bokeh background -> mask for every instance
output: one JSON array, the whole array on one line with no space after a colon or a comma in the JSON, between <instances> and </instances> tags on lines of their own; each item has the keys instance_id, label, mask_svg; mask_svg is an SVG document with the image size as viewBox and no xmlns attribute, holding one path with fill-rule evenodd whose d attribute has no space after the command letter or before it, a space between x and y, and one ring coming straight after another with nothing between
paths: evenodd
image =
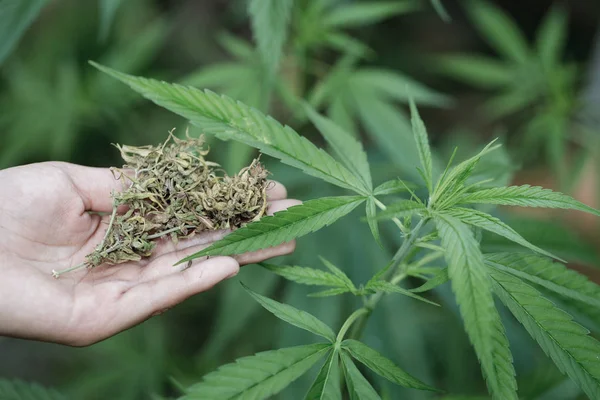
<instances>
[{"instance_id":1,"label":"bokeh background","mask_svg":"<svg viewBox=\"0 0 600 400\"><path fill-rule=\"evenodd\" d=\"M428 0L386 2L393 5L374 14L350 12L352 6L370 1L334 0L296 0L277 82L268 90L244 0L164 0L36 1L0 0L0 85L0 168L52 159L105 167L122 163L112 143L139 145L162 142L171 128L182 135L188 127L185 120L155 106L87 64L90 59L125 72L213 89L262 109L323 146L315 130L292 105L294 98L303 98L363 140L372 164L375 184L394 177L416 180L416 157L406 110L407 86L417 101L442 165L457 145L457 161L498 136L506 146L483 161L477 176L495 178L494 184L531 183L562 190L597 208L600 190L599 124L600 118L600 1L496 0L481 2L441 0L451 22ZM140 399L177 397L181 389L222 364L254 352L315 341L312 335L283 323L258 307L241 288L240 280L256 291L309 311L336 328L360 301L346 295L323 299L306 297L310 289L283 281L257 266L246 266L238 276L130 330L88 348L72 348L0 337L0 377L39 382L75 399ZM432 294L445 305L441 310L402 296L387 296L372 316L364 340L420 379L455 394L485 397L485 384L446 284ZM358 211L334 225L299 240L296 253L275 262L320 267L319 255L338 265L357 283L364 282L387 262L400 240L393 227L382 223L383 250L376 244ZM528 240L570 261L573 266L600 282L597 223L578 213L516 212L496 211ZM556 370L519 325L504 313L518 375L522 399L584 399L578 388ZM263 157L274 178L286 185L292 198L307 199L340 194L340 190ZM256 155L250 147L208 139L212 158L233 174ZM375 384L388 399L430 399L437 395L395 387L373 377ZM314 377L314 371L291 385L278 399L301 399ZM515 250L509 242L484 234L481 241L485 251ZM29 13L23 26L10 25L9 13ZM203 133L190 126L192 136Z\"/></svg>"}]
</instances>

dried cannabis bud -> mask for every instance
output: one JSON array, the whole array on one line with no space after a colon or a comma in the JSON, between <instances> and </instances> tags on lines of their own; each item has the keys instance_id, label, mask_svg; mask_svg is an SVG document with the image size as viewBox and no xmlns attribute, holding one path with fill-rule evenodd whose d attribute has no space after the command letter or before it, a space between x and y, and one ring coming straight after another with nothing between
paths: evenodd
<instances>
[{"instance_id":1,"label":"dried cannabis bud","mask_svg":"<svg viewBox=\"0 0 600 400\"><path fill-rule=\"evenodd\" d=\"M146 146L138 147L117 145L125 162L124 168L111 168L115 177L124 183L125 191L112 194L114 204L107 231L103 240L82 264L60 272L52 271L55 277L72 270L84 267L92 268L105 263L112 265L130 261L138 261L151 255L157 240L167 236L176 242L182 238L188 238L202 231L230 228L236 229L249 222L257 220L264 214L267 206L266 191L268 171L256 160L233 176L215 174L219 165L204 159L209 151L202 148L204 137L179 139L170 132L168 139L160 146ZM123 214L117 214L117 209L124 205L127 211Z\"/></svg>"}]
</instances>

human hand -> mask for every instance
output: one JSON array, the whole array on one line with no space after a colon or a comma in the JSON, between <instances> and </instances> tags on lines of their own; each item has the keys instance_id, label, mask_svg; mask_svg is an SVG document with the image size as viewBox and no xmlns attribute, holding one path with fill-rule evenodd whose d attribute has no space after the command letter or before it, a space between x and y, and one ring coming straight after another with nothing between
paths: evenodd
<instances>
[{"instance_id":1,"label":"human hand","mask_svg":"<svg viewBox=\"0 0 600 400\"><path fill-rule=\"evenodd\" d=\"M173 266L177 261L204 248L225 235L226 231L214 231L200 234L174 245L169 239L160 240L150 258L137 262L130 262L113 266L104 265L88 270L77 270L53 279L52 271L65 269L78 264L101 242L106 230L108 218L88 212L111 212L113 203L109 193L122 189L108 169L85 167L66 163L48 162L12 168L0 172L0 335L5 335L82 346L97 342L135 325L175 305L193 295L209 289L219 282L237 274L239 266L292 252L295 246L294 242L263 250L234 257L215 257L194 260L191 267L184 270L179 266ZM295 200L286 200L286 190L281 184L274 184L267 192L270 214L300 203Z\"/></svg>"}]
</instances>

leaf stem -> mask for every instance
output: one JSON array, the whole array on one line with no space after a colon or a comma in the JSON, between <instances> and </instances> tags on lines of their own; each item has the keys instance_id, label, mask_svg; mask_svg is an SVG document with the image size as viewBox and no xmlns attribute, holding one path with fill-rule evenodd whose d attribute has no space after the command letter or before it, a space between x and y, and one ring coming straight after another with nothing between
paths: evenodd
<instances>
[{"instance_id":1,"label":"leaf stem","mask_svg":"<svg viewBox=\"0 0 600 400\"><path fill-rule=\"evenodd\" d=\"M398 227L402 232L406 232L406 229L402 223L397 217L393 217L392 220ZM374 201L378 208L379 208L383 211L384 211L388 208L382 202L375 197L373 196Z\"/></svg>"},{"instance_id":2,"label":"leaf stem","mask_svg":"<svg viewBox=\"0 0 600 400\"><path fill-rule=\"evenodd\" d=\"M339 345L343 339L345 335L348 330L356 320L365 314L370 313L370 310L366 307L361 307L350 315L344 323L339 332L336 339L336 344Z\"/></svg>"},{"instance_id":3,"label":"leaf stem","mask_svg":"<svg viewBox=\"0 0 600 400\"><path fill-rule=\"evenodd\" d=\"M387 275L384 279L389 279L390 283L397 284L408 276L404 272L397 274L397 270L411 250L418 236L418 234L428 220L425 218L420 220L410 233L406 237L406 238L392 259L393 263ZM356 323L350 333L350 337L358 339L362 334L366 325L366 321L383 296L384 292L379 292L370 296L365 305L365 306L351 314L345 322L339 333L345 335L347 329L355 322Z\"/></svg>"}]
</instances>

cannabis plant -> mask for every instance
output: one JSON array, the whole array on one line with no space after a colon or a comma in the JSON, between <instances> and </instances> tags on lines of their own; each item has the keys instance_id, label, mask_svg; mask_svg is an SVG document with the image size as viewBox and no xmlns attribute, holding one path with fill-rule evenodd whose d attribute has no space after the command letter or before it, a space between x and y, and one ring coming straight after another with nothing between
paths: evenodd
<instances>
[{"instance_id":1,"label":"cannabis plant","mask_svg":"<svg viewBox=\"0 0 600 400\"><path fill-rule=\"evenodd\" d=\"M352 399L376 399L381 397L357 366L356 362L397 385L424 390L435 390L433 382L425 383L410 375L383 355L360 341L362 329L384 295L404 295L437 306L423 295L449 280L467 333L477 355L490 393L495 399L517 399L517 386L509 343L494 298L501 301L563 373L569 376L591 399L600 398L600 343L553 300L557 300L598 322L600 287L562 265L560 258L530 243L504 222L476 207L483 205L560 208L578 210L598 216L600 212L558 192L531 186L485 187L483 182L467 183L480 159L500 146L492 142L471 158L454 165L451 158L442 173L435 172L426 129L415 105L411 102L411 121L419 159L420 186L397 179L374 186L366 154L360 142L330 120L304 104L306 114L332 148L336 158L302 137L291 128L238 101L207 91L128 75L94 63L98 68L125 83L148 99L184 117L207 134L247 144L307 174L354 193L350 195L313 199L242 227L205 249L179 262L185 262L199 257L238 254L277 245L325 227L362 205L375 240L380 240L378 221L393 220L403 240L392 259L364 285L357 285L338 267L324 260L327 271L309 267L264 265L268 270L299 284L320 286L326 289L313 295L324 297L348 293L363 298L363 306L351 313L337 332L311 314L263 296L246 287L248 294L278 318L323 338L324 342L259 353L221 367L187 389L183 399L267 398L280 391L319 362L324 362L305 398L311 399L338 398L346 390ZM524 246L529 252L501 253L482 253L477 237L482 229ZM409 277L417 277L426 281L420 286L409 290L398 285ZM386 203L382 200L385 196L407 190L411 198ZM444 267L430 264L442 258L446 261ZM342 375L346 389L341 388Z\"/></svg>"}]
</instances>

